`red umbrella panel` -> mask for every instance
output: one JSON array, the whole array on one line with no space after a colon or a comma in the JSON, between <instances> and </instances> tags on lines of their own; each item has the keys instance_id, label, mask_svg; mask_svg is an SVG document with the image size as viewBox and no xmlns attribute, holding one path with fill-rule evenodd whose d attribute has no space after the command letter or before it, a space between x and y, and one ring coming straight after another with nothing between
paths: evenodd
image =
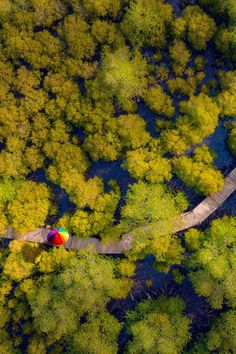
<instances>
[{"instance_id":1,"label":"red umbrella panel","mask_svg":"<svg viewBox=\"0 0 236 354\"><path fill-rule=\"evenodd\" d=\"M60 228L54 228L49 232L47 236L48 242L54 245L62 245L68 241L69 237L69 233L66 229Z\"/></svg>"}]
</instances>

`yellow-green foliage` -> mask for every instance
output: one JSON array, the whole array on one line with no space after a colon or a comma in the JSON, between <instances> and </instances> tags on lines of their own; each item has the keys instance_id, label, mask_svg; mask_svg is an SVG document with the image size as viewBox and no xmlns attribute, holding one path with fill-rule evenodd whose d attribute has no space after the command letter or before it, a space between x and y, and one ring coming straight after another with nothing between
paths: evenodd
<instances>
[{"instance_id":1,"label":"yellow-green foliage","mask_svg":"<svg viewBox=\"0 0 236 354\"><path fill-rule=\"evenodd\" d=\"M158 85L149 89L143 97L149 108L154 112L158 114L162 114L165 115L170 118L174 115L175 111L171 98L163 91L162 87Z\"/></svg>"},{"instance_id":2,"label":"yellow-green foliage","mask_svg":"<svg viewBox=\"0 0 236 354\"><path fill-rule=\"evenodd\" d=\"M105 122L104 126L98 131L93 134L89 135L85 140L84 147L89 153L93 160L97 160L101 159L106 160L115 160L119 158L124 150L131 149L135 149L147 144L151 138L149 134L146 130L146 124L144 120L139 115L131 114L121 115L118 119L112 118L107 122Z\"/></svg>"},{"instance_id":3,"label":"yellow-green foliage","mask_svg":"<svg viewBox=\"0 0 236 354\"><path fill-rule=\"evenodd\" d=\"M8 222L7 218L5 214L5 212L2 206L0 208L0 234L5 234L8 224Z\"/></svg>"},{"instance_id":4,"label":"yellow-green foliage","mask_svg":"<svg viewBox=\"0 0 236 354\"><path fill-rule=\"evenodd\" d=\"M215 43L217 48L220 53L221 57L225 60L230 63L234 63L236 59L236 26L235 28L236 20L236 2L233 0L228 0L222 1L218 0L212 1L214 0L201 0L200 4L205 7L208 12L216 19L221 19L222 24L217 30L215 38ZM232 100L232 97L225 96L225 100ZM232 102L224 109L230 109ZM224 99L222 96L222 101Z\"/></svg>"},{"instance_id":5,"label":"yellow-green foliage","mask_svg":"<svg viewBox=\"0 0 236 354\"><path fill-rule=\"evenodd\" d=\"M1 21L8 15L11 9L11 2L8 0L1 0L0 3L0 17Z\"/></svg>"},{"instance_id":6,"label":"yellow-green foliage","mask_svg":"<svg viewBox=\"0 0 236 354\"><path fill-rule=\"evenodd\" d=\"M219 318L214 321L211 329L209 333L207 333L207 347L210 351L229 352L234 352L236 349L235 337L236 325L236 314L235 310L229 310L219 316Z\"/></svg>"},{"instance_id":7,"label":"yellow-green foliage","mask_svg":"<svg viewBox=\"0 0 236 354\"><path fill-rule=\"evenodd\" d=\"M15 240L13 240L10 245L9 248L10 253L5 262L3 274L7 275L10 279L18 282L25 278L29 277L33 272L35 270L35 266L34 262L41 252L42 251L38 244L30 243L26 243Z\"/></svg>"},{"instance_id":8,"label":"yellow-green foliage","mask_svg":"<svg viewBox=\"0 0 236 354\"><path fill-rule=\"evenodd\" d=\"M156 149L152 149L148 148L140 148L132 151L128 151L126 157L125 161L124 166L134 178L139 179L143 179L151 183L156 183L170 180L172 175L171 174L171 168L170 161L166 158L161 156Z\"/></svg>"},{"instance_id":9,"label":"yellow-green foliage","mask_svg":"<svg viewBox=\"0 0 236 354\"><path fill-rule=\"evenodd\" d=\"M217 125L218 121L218 117L220 110L216 104L213 99L202 93L197 96L191 96L188 101L184 101L180 103L180 109L183 115L178 118L175 125L172 129L168 129L164 131L161 135L161 143L164 149L165 150L177 155L182 153L189 148L189 147L198 143L205 137L213 133Z\"/></svg>"},{"instance_id":10,"label":"yellow-green foliage","mask_svg":"<svg viewBox=\"0 0 236 354\"><path fill-rule=\"evenodd\" d=\"M104 242L111 242L125 235L133 239L132 247L122 260L99 256L92 250L77 252L14 241L5 249L6 241L1 242L0 259L0 354L44 354L48 353L113 354L123 350L128 353L171 354L183 352L189 338L189 321L183 314L184 306L181 300L163 298L143 304L132 315L124 327L109 311L110 309L121 318L118 299L126 297L139 274L136 262L150 254L154 255L154 267L159 271L172 271L176 281L180 283L183 278L175 264L188 267L197 294L207 296L213 307L235 306L234 242L235 219L227 219L214 223L210 230L203 232L192 229L185 234L185 243L172 233L180 226L180 215L189 206L183 193L169 191L163 184L171 179L173 170L185 183L200 193L210 194L221 188L223 181L222 174L213 167L213 154L205 147L195 149L193 158L181 155L215 131L219 117L235 115L235 71L219 72L214 81L209 80L208 69L214 63L219 66L226 60L233 64L235 56L235 6L233 0L198 0L199 6L187 6L177 19L170 1L158 0L0 0L0 233L6 232L7 226L15 228L18 233L24 233L45 225L54 215L53 194L46 184L33 182L46 176L53 191L62 188L73 205L55 223L54 227L64 227L80 238L97 236ZM234 314L229 317L221 317L224 335L219 338L219 325L215 324L204 342L201 353L235 351L232 341ZM109 183L98 176L89 179L89 167L97 160L115 161L128 170L125 177ZM128 328L132 337L126 348L118 348L118 337L122 328ZM141 282L152 297L155 284L153 273ZM229 133L229 147L236 153L234 124ZM125 182L136 180L124 196ZM160 137L154 138L155 117ZM219 53L207 59L214 49L214 42ZM148 112L148 108L155 113L143 118ZM208 47L208 52L195 53Z\"/></svg>"},{"instance_id":11,"label":"yellow-green foliage","mask_svg":"<svg viewBox=\"0 0 236 354\"><path fill-rule=\"evenodd\" d=\"M174 280L177 284L181 284L184 280L185 278L183 274L177 269L173 269L172 273Z\"/></svg>"},{"instance_id":12,"label":"yellow-green foliage","mask_svg":"<svg viewBox=\"0 0 236 354\"><path fill-rule=\"evenodd\" d=\"M76 353L89 353L98 354L102 353L111 354L117 353L118 348L117 339L122 326L120 322L106 310L104 310L99 313L95 315L90 315L84 325L80 327L76 333L72 337L69 344L72 352Z\"/></svg>"},{"instance_id":13,"label":"yellow-green foliage","mask_svg":"<svg viewBox=\"0 0 236 354\"><path fill-rule=\"evenodd\" d=\"M163 0L134 0L130 2L130 6L127 11L121 24L122 29L128 39L132 45L157 47L161 48L165 46L166 35L167 31L167 26L171 23L173 19L172 8L170 4L165 4Z\"/></svg>"},{"instance_id":14,"label":"yellow-green foliage","mask_svg":"<svg viewBox=\"0 0 236 354\"><path fill-rule=\"evenodd\" d=\"M235 331L236 315L235 310L230 309L221 314L213 321L212 326L208 332L200 336L189 351L186 352L189 354L197 354L217 352L220 353L231 353L235 352L236 348L235 343Z\"/></svg>"},{"instance_id":15,"label":"yellow-green foliage","mask_svg":"<svg viewBox=\"0 0 236 354\"><path fill-rule=\"evenodd\" d=\"M187 25L185 19L183 17L179 17L175 19L172 24L172 30L173 34L176 39L184 39L186 33L186 29Z\"/></svg>"},{"instance_id":16,"label":"yellow-green foliage","mask_svg":"<svg viewBox=\"0 0 236 354\"><path fill-rule=\"evenodd\" d=\"M121 274L125 276L129 276L129 277L134 275L135 273L136 267L135 263L132 262L127 259L124 259L119 262L119 270Z\"/></svg>"},{"instance_id":17,"label":"yellow-green foliage","mask_svg":"<svg viewBox=\"0 0 236 354\"><path fill-rule=\"evenodd\" d=\"M181 75L184 73L186 66L187 65L191 55L191 53L187 48L183 41L174 41L173 45L169 47L170 56L171 62L172 67L174 71L177 75Z\"/></svg>"},{"instance_id":18,"label":"yellow-green foliage","mask_svg":"<svg viewBox=\"0 0 236 354\"><path fill-rule=\"evenodd\" d=\"M102 45L102 50L105 51L112 49L117 49L124 46L125 45L125 41L123 36L120 30L116 25L115 23L111 23L107 21L98 19L99 20L94 21L91 28L91 32L95 39L98 44Z\"/></svg>"},{"instance_id":19,"label":"yellow-green foliage","mask_svg":"<svg viewBox=\"0 0 236 354\"><path fill-rule=\"evenodd\" d=\"M174 161L174 167L173 171L187 185L194 188L198 193L203 194L207 196L213 194L217 192L223 187L224 183L223 176L220 171L216 170L213 164L214 157L211 152L206 146L204 146L195 149L193 158L183 156L179 158Z\"/></svg>"},{"instance_id":20,"label":"yellow-green foliage","mask_svg":"<svg viewBox=\"0 0 236 354\"><path fill-rule=\"evenodd\" d=\"M146 122L139 115L129 114L128 115L124 115L119 117L117 121L118 123L118 135L123 146L127 149L136 149L147 144L151 138L149 134L146 130Z\"/></svg>"},{"instance_id":21,"label":"yellow-green foliage","mask_svg":"<svg viewBox=\"0 0 236 354\"><path fill-rule=\"evenodd\" d=\"M224 27L219 29L215 40L216 46L219 51L226 59L231 61L234 62L236 58L236 30L235 26L233 26L229 28L224 28Z\"/></svg>"},{"instance_id":22,"label":"yellow-green foliage","mask_svg":"<svg viewBox=\"0 0 236 354\"><path fill-rule=\"evenodd\" d=\"M192 91L190 86L188 82L184 79L180 77L176 77L178 78L168 80L167 82L168 88L170 92L172 95L174 94L179 96L184 95L189 95L191 92Z\"/></svg>"},{"instance_id":23,"label":"yellow-green foliage","mask_svg":"<svg viewBox=\"0 0 236 354\"><path fill-rule=\"evenodd\" d=\"M198 71L203 70L206 62L205 61L204 57L203 57L199 55L198 55L195 60L194 62L196 70Z\"/></svg>"},{"instance_id":24,"label":"yellow-green foliage","mask_svg":"<svg viewBox=\"0 0 236 354\"><path fill-rule=\"evenodd\" d=\"M195 251L200 249L202 240L204 236L204 234L200 231L196 229L192 228L190 228L185 234L184 239L185 237L185 242L188 249L192 251Z\"/></svg>"},{"instance_id":25,"label":"yellow-green foliage","mask_svg":"<svg viewBox=\"0 0 236 354\"><path fill-rule=\"evenodd\" d=\"M221 309L226 304L235 308L236 303L235 290L235 273L234 258L236 243L236 217L224 217L224 218L213 221L211 227L205 231L204 235L197 235L199 245L192 247L192 240L191 244L192 253L191 251L187 264L190 268L189 276L197 293L208 298L208 300L213 308ZM189 244L189 233L188 231L186 240Z\"/></svg>"},{"instance_id":26,"label":"yellow-green foliage","mask_svg":"<svg viewBox=\"0 0 236 354\"><path fill-rule=\"evenodd\" d=\"M221 92L217 95L216 100L221 110L221 114L220 112L221 117L234 116L236 113L236 71L230 71L226 73L220 72L219 74L221 82L221 84L222 92Z\"/></svg>"},{"instance_id":27,"label":"yellow-green foliage","mask_svg":"<svg viewBox=\"0 0 236 354\"><path fill-rule=\"evenodd\" d=\"M229 135L229 146L235 156L236 156L236 127L234 127L231 131Z\"/></svg>"},{"instance_id":28,"label":"yellow-green foliage","mask_svg":"<svg viewBox=\"0 0 236 354\"><path fill-rule=\"evenodd\" d=\"M103 17L106 16L115 16L118 14L121 5L120 0L93 0L83 0L82 2L86 15L90 17L99 16Z\"/></svg>"},{"instance_id":29,"label":"yellow-green foliage","mask_svg":"<svg viewBox=\"0 0 236 354\"><path fill-rule=\"evenodd\" d=\"M6 295L0 299L0 353L21 353L25 347L29 354L46 353L52 347L56 350L73 352L78 351L99 354L101 349L106 353L112 354L117 352L117 340L121 325L118 320L109 313L106 308L108 303L111 299L124 298L130 290L132 282L127 275L121 275L119 261L99 256L92 250L77 252L69 252L63 248L47 250L36 244L30 244L19 241L12 241L8 250L1 259L0 280L0 293ZM8 328L11 328L11 336L8 336ZM14 280L14 287L10 286Z\"/></svg>"},{"instance_id":30,"label":"yellow-green foliage","mask_svg":"<svg viewBox=\"0 0 236 354\"><path fill-rule=\"evenodd\" d=\"M163 296L155 300L147 300L139 304L134 311L128 313L128 331L134 337L128 342L127 349L127 353L131 354L134 353L143 353L147 354L152 353L163 353L170 354L183 352L182 351L191 336L189 331L190 327L190 321L183 313L185 306L183 300L177 297L167 298Z\"/></svg>"},{"instance_id":31,"label":"yellow-green foliage","mask_svg":"<svg viewBox=\"0 0 236 354\"><path fill-rule=\"evenodd\" d=\"M73 186L71 182L71 176L68 176L68 183L66 184L62 180L62 186L67 190L71 197L71 199L78 207L77 211L72 215L65 214L58 222L58 226L62 226L77 234L78 237L88 237L94 235L100 234L101 238L106 233L106 229L113 225L115 220L114 216L120 197L119 187L115 184L111 184L112 190L105 194L103 182L97 177L85 181L81 175L75 176L73 174ZM108 238L112 238L112 233ZM83 209L87 207L87 210Z\"/></svg>"},{"instance_id":32,"label":"yellow-green foliage","mask_svg":"<svg viewBox=\"0 0 236 354\"><path fill-rule=\"evenodd\" d=\"M147 82L145 77L146 73L146 63L139 53L135 55L131 55L126 47L124 47L119 49L113 53L108 53L105 57L103 61L103 69L101 74L104 84L106 88L110 94L116 97L120 105L127 110L132 110L132 105L131 98L142 93L146 86Z\"/></svg>"},{"instance_id":33,"label":"yellow-green foliage","mask_svg":"<svg viewBox=\"0 0 236 354\"><path fill-rule=\"evenodd\" d=\"M39 25L48 26L52 25L52 23L58 20L61 20L62 18L66 13L66 7L64 3L63 5L63 1L53 0L46 0L40 1L34 0L30 0L29 2L31 6L32 9L33 21L35 25Z\"/></svg>"},{"instance_id":34,"label":"yellow-green foliage","mask_svg":"<svg viewBox=\"0 0 236 354\"><path fill-rule=\"evenodd\" d=\"M68 46L68 51L70 55L74 58L78 60L87 58L91 58L94 53L95 48L96 44L95 44L91 35L89 31L89 26L83 18L77 14L71 14L65 18L61 27L60 32L65 40Z\"/></svg>"},{"instance_id":35,"label":"yellow-green foliage","mask_svg":"<svg viewBox=\"0 0 236 354\"><path fill-rule=\"evenodd\" d=\"M221 17L224 22L228 20L230 20L231 24L235 23L236 9L236 5L234 0L223 0L225 1L217 0L200 0L200 5L207 9L213 16L218 17L216 16Z\"/></svg>"},{"instance_id":36,"label":"yellow-green foliage","mask_svg":"<svg viewBox=\"0 0 236 354\"><path fill-rule=\"evenodd\" d=\"M187 32L187 37L189 41L195 49L200 50L206 49L207 42L211 39L216 29L215 21L210 17L198 6L189 6L184 9L183 13L183 17L186 22Z\"/></svg>"},{"instance_id":37,"label":"yellow-green foliage","mask_svg":"<svg viewBox=\"0 0 236 354\"><path fill-rule=\"evenodd\" d=\"M178 215L187 208L187 202L182 193L173 194L169 192L160 184L149 185L141 181L133 184L127 194L127 201L121 212L122 218L119 226L122 233L130 231L134 238L132 248L126 253L131 260L143 259L146 255L152 253L155 257L155 261L159 270L168 271L170 264L179 264L183 257L183 249L178 239L170 235L173 231L178 222L177 221Z\"/></svg>"},{"instance_id":38,"label":"yellow-green foliage","mask_svg":"<svg viewBox=\"0 0 236 354\"><path fill-rule=\"evenodd\" d=\"M50 192L47 186L41 183L37 183L30 181L23 184L17 191L14 199L8 206L8 213L11 224L19 234L23 234L27 232L31 231L35 229L39 226L43 226L48 215L51 207L50 197L51 198Z\"/></svg>"}]
</instances>

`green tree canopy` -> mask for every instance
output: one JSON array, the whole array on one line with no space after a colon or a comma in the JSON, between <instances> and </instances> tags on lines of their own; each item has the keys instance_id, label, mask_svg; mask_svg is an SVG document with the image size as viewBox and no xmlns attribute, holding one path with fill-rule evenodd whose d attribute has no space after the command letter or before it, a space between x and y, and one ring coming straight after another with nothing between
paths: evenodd
<instances>
[{"instance_id":1,"label":"green tree canopy","mask_svg":"<svg viewBox=\"0 0 236 354\"><path fill-rule=\"evenodd\" d=\"M91 17L98 16L104 17L105 16L116 16L118 13L120 9L121 4L120 0L102 0L104 1L98 0L83 0L82 2L86 15Z\"/></svg>"},{"instance_id":2,"label":"green tree canopy","mask_svg":"<svg viewBox=\"0 0 236 354\"><path fill-rule=\"evenodd\" d=\"M148 46L161 48L165 46L166 37L168 26L173 20L172 8L170 4L165 4L163 0L134 0L130 2L130 6L127 11L121 24L122 29L128 39L132 45L136 45L141 47L146 45Z\"/></svg>"},{"instance_id":3,"label":"green tree canopy","mask_svg":"<svg viewBox=\"0 0 236 354\"><path fill-rule=\"evenodd\" d=\"M201 93L197 96L191 96L188 101L182 101L180 104L180 109L183 114L182 116L179 116L173 128L164 130L161 135L161 142L163 147L165 151L168 151L176 155L181 154L190 147L200 142L205 137L213 133L216 127L218 122L218 118L220 110L216 103L209 97L203 93Z\"/></svg>"},{"instance_id":4,"label":"green tree canopy","mask_svg":"<svg viewBox=\"0 0 236 354\"><path fill-rule=\"evenodd\" d=\"M195 49L200 50L206 49L207 42L211 39L216 29L215 21L210 17L198 6L187 6L183 12L183 17L186 22L187 30L187 37L189 41Z\"/></svg>"},{"instance_id":5,"label":"green tree canopy","mask_svg":"<svg viewBox=\"0 0 236 354\"><path fill-rule=\"evenodd\" d=\"M236 156L236 127L234 127L231 131L229 137L229 146L235 156Z\"/></svg>"},{"instance_id":6,"label":"green tree canopy","mask_svg":"<svg viewBox=\"0 0 236 354\"><path fill-rule=\"evenodd\" d=\"M187 185L194 188L198 193L206 195L210 195L215 193L222 189L224 182L223 176L221 172L216 169L213 164L214 158L214 154L208 147L204 145L200 147L195 149L193 158L183 156L175 160L174 161L174 167L173 172Z\"/></svg>"},{"instance_id":7,"label":"green tree canopy","mask_svg":"<svg viewBox=\"0 0 236 354\"><path fill-rule=\"evenodd\" d=\"M236 71L230 71L226 73L224 73L220 71L219 74L221 85L222 90L216 97L216 99L217 103L221 110L220 114L222 118L230 116L234 116L236 113Z\"/></svg>"},{"instance_id":8,"label":"green tree canopy","mask_svg":"<svg viewBox=\"0 0 236 354\"><path fill-rule=\"evenodd\" d=\"M16 192L14 200L11 201L7 208L9 219L10 224L20 235L33 230L40 226L43 226L50 211L52 206L51 203L51 194L49 188L45 184L28 181L23 183L21 187Z\"/></svg>"},{"instance_id":9,"label":"green tree canopy","mask_svg":"<svg viewBox=\"0 0 236 354\"><path fill-rule=\"evenodd\" d=\"M135 179L143 179L151 183L157 183L170 180L172 175L171 172L171 167L170 160L162 156L160 152L158 147L154 146L150 143L148 146L133 150L127 152L125 161L123 165Z\"/></svg>"},{"instance_id":10,"label":"green tree canopy","mask_svg":"<svg viewBox=\"0 0 236 354\"><path fill-rule=\"evenodd\" d=\"M146 63L139 53L134 55L129 52L128 48L124 47L112 53L108 53L103 60L101 73L103 82L107 91L109 95L115 96L119 104L124 108L128 110L132 109L132 102L129 100L133 97L141 94L146 87L147 81L145 77L146 73Z\"/></svg>"},{"instance_id":11,"label":"green tree canopy","mask_svg":"<svg viewBox=\"0 0 236 354\"><path fill-rule=\"evenodd\" d=\"M169 49L171 62L171 65L174 71L177 75L179 75L183 74L185 70L191 56L191 52L188 49L183 41L177 41L177 39Z\"/></svg>"},{"instance_id":12,"label":"green tree canopy","mask_svg":"<svg viewBox=\"0 0 236 354\"><path fill-rule=\"evenodd\" d=\"M118 203L120 200L120 193L119 189L116 185L111 183L112 189L109 193L105 193L100 180L100 189L98 178L94 179L91 179L87 182L81 180L76 189L77 194L72 195L71 199L78 204L78 210L73 215L65 214L58 222L58 226L62 226L74 233L76 233L79 238L93 236L99 234L101 238L105 237L106 229L112 226L115 220L115 213ZM109 238L113 238L113 235L109 235ZM87 209L83 208L87 207Z\"/></svg>"},{"instance_id":13,"label":"green tree canopy","mask_svg":"<svg viewBox=\"0 0 236 354\"><path fill-rule=\"evenodd\" d=\"M213 323L212 327L209 332L199 338L192 348L186 353L193 354L200 354L204 353L209 354L214 352L221 353L234 353L236 350L235 336L236 330L236 314L235 310L228 310L220 315Z\"/></svg>"},{"instance_id":14,"label":"green tree canopy","mask_svg":"<svg viewBox=\"0 0 236 354\"><path fill-rule=\"evenodd\" d=\"M78 60L87 58L91 58L94 53L96 45L91 35L89 30L90 28L86 21L83 18L83 17L77 14L73 14L66 16L64 20L61 29L59 26L59 31L67 43L69 55Z\"/></svg>"},{"instance_id":15,"label":"green tree canopy","mask_svg":"<svg viewBox=\"0 0 236 354\"><path fill-rule=\"evenodd\" d=\"M181 212L187 208L187 201L182 193L173 194L165 189L162 185L156 184L152 185L139 181L131 186L127 194L126 203L121 212L121 224L117 226L121 228L123 233L126 232L133 236L132 248L127 253L131 259L142 259L148 254L154 254L158 268L164 271L168 270L170 264L180 263L182 258L183 249L178 239L171 235L178 224L178 217Z\"/></svg>"},{"instance_id":16,"label":"green tree canopy","mask_svg":"<svg viewBox=\"0 0 236 354\"><path fill-rule=\"evenodd\" d=\"M169 118L173 117L174 113L175 113L175 109L172 102L171 98L166 94L160 85L151 88L147 90L147 91L143 97L145 102L152 111L158 114L162 114L168 117Z\"/></svg>"},{"instance_id":17,"label":"green tree canopy","mask_svg":"<svg viewBox=\"0 0 236 354\"><path fill-rule=\"evenodd\" d=\"M131 287L131 281L119 272L119 261L99 256L92 250L77 252L69 252L62 248L54 248L50 250L44 250L40 245L26 243L15 240L11 242L9 250L3 253L1 249L0 288L0 352L15 353L26 352L31 354L46 353L50 350L64 352L99 354L101 349L105 352L111 354L117 354L117 338L122 325L105 309L111 298L124 298L127 294ZM11 327L11 337L8 334Z\"/></svg>"},{"instance_id":18,"label":"green tree canopy","mask_svg":"<svg viewBox=\"0 0 236 354\"><path fill-rule=\"evenodd\" d=\"M190 321L183 313L185 307L184 302L180 298L174 297L166 298L163 296L155 300L148 300L141 303L136 307L135 311L128 313L128 331L133 337L132 341L129 342L127 348L127 353L131 354L135 353L139 354L143 353L148 354L177 354L182 352L190 337L189 328L190 330Z\"/></svg>"},{"instance_id":19,"label":"green tree canopy","mask_svg":"<svg viewBox=\"0 0 236 354\"><path fill-rule=\"evenodd\" d=\"M117 353L118 349L117 339L122 326L115 317L111 315L108 311L104 310L99 313L90 315L87 320L76 332L69 341L69 346L72 352L79 354L85 353L94 354L106 353L107 354L113 354Z\"/></svg>"},{"instance_id":20,"label":"green tree canopy","mask_svg":"<svg viewBox=\"0 0 236 354\"><path fill-rule=\"evenodd\" d=\"M207 297L212 307L218 309L222 308L224 304L234 307L236 303L235 290L236 285L235 278L235 256L234 258L236 243L236 217L224 217L224 218L213 221L211 227L204 232L205 233L197 236L198 241L193 248L191 247L193 238L189 237L190 229L185 235L187 242L192 250L189 257L187 264L190 268L189 276L197 293L206 297Z\"/></svg>"}]
</instances>

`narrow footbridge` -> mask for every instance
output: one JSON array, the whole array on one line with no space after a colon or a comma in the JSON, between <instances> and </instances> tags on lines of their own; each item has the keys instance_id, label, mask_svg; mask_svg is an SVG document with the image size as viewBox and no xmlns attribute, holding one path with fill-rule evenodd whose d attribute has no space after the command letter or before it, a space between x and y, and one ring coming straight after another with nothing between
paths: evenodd
<instances>
[{"instance_id":1,"label":"narrow footbridge","mask_svg":"<svg viewBox=\"0 0 236 354\"><path fill-rule=\"evenodd\" d=\"M200 224L219 208L223 203L236 189L236 168L234 168L225 179L222 190L205 199L191 211L181 215L178 225L174 231L175 232L182 231ZM130 233L119 240L112 243L105 243L95 238L78 239L78 238L72 236L64 246L66 248L72 250L77 250L81 248L85 248L90 245L94 246L98 253L103 254L121 254L131 248L133 238L132 233ZM15 239L28 242L33 242L45 244L49 244L47 241L47 235L49 231L47 228L38 228L35 230L23 235L17 235L11 228L4 235L0 235L0 238L11 239Z\"/></svg>"}]
</instances>

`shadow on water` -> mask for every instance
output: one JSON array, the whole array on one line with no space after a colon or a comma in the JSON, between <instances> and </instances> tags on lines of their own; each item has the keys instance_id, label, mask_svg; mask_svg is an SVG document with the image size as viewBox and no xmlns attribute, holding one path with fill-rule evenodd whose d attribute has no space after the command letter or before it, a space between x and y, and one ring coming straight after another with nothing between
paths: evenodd
<instances>
[{"instance_id":1,"label":"shadow on water","mask_svg":"<svg viewBox=\"0 0 236 354\"><path fill-rule=\"evenodd\" d=\"M74 126L76 125L71 125L73 135L77 136L79 139L79 145L82 145L84 143L86 136L84 130L84 129Z\"/></svg>"},{"instance_id":2,"label":"shadow on water","mask_svg":"<svg viewBox=\"0 0 236 354\"><path fill-rule=\"evenodd\" d=\"M216 316L217 312L213 310L207 302L205 298L196 294L190 281L186 278L181 284L177 284L174 280L171 272L167 273L162 273L157 271L152 267L154 256L148 255L142 262L138 262L136 273L134 277L134 284L132 290L126 298L122 300L112 300L108 307L110 312L121 321L125 322L127 312L134 310L140 301L157 298L161 295L170 296L179 296L185 301L186 305L185 314L191 321L191 331L194 340L199 333L207 331L210 327L212 319ZM124 348L131 336L126 331L126 327L125 325L120 333L119 340L119 352L120 354L124 352Z\"/></svg>"},{"instance_id":3,"label":"shadow on water","mask_svg":"<svg viewBox=\"0 0 236 354\"><path fill-rule=\"evenodd\" d=\"M48 224L53 224L57 222L57 220L61 218L64 214L69 213L73 213L76 209L77 208L75 204L70 201L69 196L64 189L62 189L59 185L55 184L54 184L48 180L43 169L39 169L34 172L28 175L27 179L36 182L41 183L39 182L49 185L51 192L52 190L53 196L53 200L57 207L57 214L52 216L49 216L46 222Z\"/></svg>"},{"instance_id":4,"label":"shadow on water","mask_svg":"<svg viewBox=\"0 0 236 354\"><path fill-rule=\"evenodd\" d=\"M167 183L167 187L171 190L175 192L177 192L181 191L184 193L188 200L189 204L188 209L185 211L189 211L193 209L194 208L205 199L205 197L196 193L192 188L186 186L180 179L175 176Z\"/></svg>"},{"instance_id":5,"label":"shadow on water","mask_svg":"<svg viewBox=\"0 0 236 354\"><path fill-rule=\"evenodd\" d=\"M215 163L214 161L215 166L219 169L226 175L236 166L236 159L231 153L228 147L228 129L224 126L225 122L234 120L235 121L236 121L236 117L227 120L221 121L219 121L219 124L215 131L212 135L208 137L204 140L204 144L208 145L209 147L213 149L216 154Z\"/></svg>"},{"instance_id":6,"label":"shadow on water","mask_svg":"<svg viewBox=\"0 0 236 354\"><path fill-rule=\"evenodd\" d=\"M124 205L125 201L125 197L128 189L131 184L135 183L135 179L130 176L129 172L121 167L123 160L118 160L114 161L100 161L94 162L87 172L86 177L91 178L97 176L104 180L105 190L108 191L111 189L109 182L114 179L120 187L121 195L121 199L118 205L117 210L115 216L118 220L120 217L120 208Z\"/></svg>"},{"instance_id":7,"label":"shadow on water","mask_svg":"<svg viewBox=\"0 0 236 354\"><path fill-rule=\"evenodd\" d=\"M138 105L138 109L137 114L138 114L145 120L146 124L147 124L146 129L151 135L152 136L156 138L159 137L159 134L156 129L156 124L157 114L154 113L150 110L147 107L143 102L139 102Z\"/></svg>"},{"instance_id":8,"label":"shadow on water","mask_svg":"<svg viewBox=\"0 0 236 354\"><path fill-rule=\"evenodd\" d=\"M172 5L174 13L174 14L176 17L180 17L182 15L182 11L186 6L190 5L194 5L196 2L196 0L167 0L166 2Z\"/></svg>"},{"instance_id":9,"label":"shadow on water","mask_svg":"<svg viewBox=\"0 0 236 354\"><path fill-rule=\"evenodd\" d=\"M225 123L233 121L236 121L236 117L234 118L230 118L223 120L225 121L220 120L218 125L215 130L213 134L202 140L202 142L194 146L187 150L184 154L185 155L191 156L196 147L199 147L203 145L206 145L214 151L216 155L214 162L215 168L220 169L223 174L226 175L236 166L236 158L232 154L228 146L228 136L229 130L225 127Z\"/></svg>"},{"instance_id":10,"label":"shadow on water","mask_svg":"<svg viewBox=\"0 0 236 354\"><path fill-rule=\"evenodd\" d=\"M5 145L4 143L0 143L0 153L3 149L4 151Z\"/></svg>"}]
</instances>

